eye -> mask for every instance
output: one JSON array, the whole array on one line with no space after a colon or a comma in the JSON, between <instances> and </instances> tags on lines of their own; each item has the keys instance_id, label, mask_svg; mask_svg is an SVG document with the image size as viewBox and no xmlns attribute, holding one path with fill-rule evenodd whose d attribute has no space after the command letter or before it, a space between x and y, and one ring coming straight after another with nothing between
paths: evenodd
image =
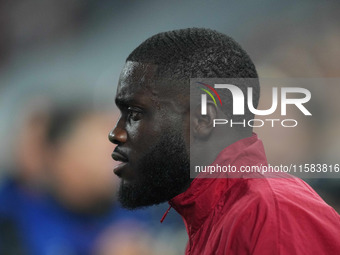
<instances>
[{"instance_id":1,"label":"eye","mask_svg":"<svg viewBox=\"0 0 340 255\"><path fill-rule=\"evenodd\" d=\"M142 118L143 114L143 112L139 109L133 107L129 107L128 110L128 120L137 121L138 121Z\"/></svg>"}]
</instances>

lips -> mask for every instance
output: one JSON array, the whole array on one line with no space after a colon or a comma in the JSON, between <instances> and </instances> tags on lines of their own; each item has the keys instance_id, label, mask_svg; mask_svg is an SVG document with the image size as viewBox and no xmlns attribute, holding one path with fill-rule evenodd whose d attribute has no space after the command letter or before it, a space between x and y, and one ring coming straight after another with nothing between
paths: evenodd
<instances>
[{"instance_id":1,"label":"lips","mask_svg":"<svg viewBox=\"0 0 340 255\"><path fill-rule=\"evenodd\" d=\"M114 151L112 154L112 158L116 161L127 162L128 160L126 156L121 154L121 153Z\"/></svg>"},{"instance_id":2,"label":"lips","mask_svg":"<svg viewBox=\"0 0 340 255\"><path fill-rule=\"evenodd\" d=\"M120 161L121 163L115 166L113 170L116 175L122 178L125 178L126 172L124 175L124 168L128 163L128 157L116 147L114 151L111 156L116 161Z\"/></svg>"}]
</instances>

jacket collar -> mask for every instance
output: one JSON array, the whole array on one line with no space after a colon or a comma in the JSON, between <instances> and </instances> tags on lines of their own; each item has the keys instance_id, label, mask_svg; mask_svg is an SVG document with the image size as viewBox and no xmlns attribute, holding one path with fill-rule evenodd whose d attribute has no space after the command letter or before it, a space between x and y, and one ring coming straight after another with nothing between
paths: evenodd
<instances>
[{"instance_id":1,"label":"jacket collar","mask_svg":"<svg viewBox=\"0 0 340 255\"><path fill-rule=\"evenodd\" d=\"M182 217L186 226L189 236L196 232L212 212L222 196L234 183L238 181L241 176L231 176L234 178L195 178L188 189L184 192L178 195L169 201L169 203ZM232 144L221 151L212 165L232 164L236 166L257 164L259 162L266 163L266 158L263 146L262 141L258 139L256 134L254 132L251 137L245 138Z\"/></svg>"}]
</instances>

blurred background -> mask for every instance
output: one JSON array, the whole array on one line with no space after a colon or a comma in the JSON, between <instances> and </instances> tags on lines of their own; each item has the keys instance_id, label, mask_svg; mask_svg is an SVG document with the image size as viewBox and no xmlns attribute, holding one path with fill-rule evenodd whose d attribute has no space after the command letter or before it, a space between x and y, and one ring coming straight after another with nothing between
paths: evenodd
<instances>
[{"instance_id":1,"label":"blurred background","mask_svg":"<svg viewBox=\"0 0 340 255\"><path fill-rule=\"evenodd\" d=\"M171 210L163 224L158 223L167 208L166 204L132 212L120 208L116 201L117 179L112 172L114 163L110 156L114 146L108 142L107 135L114 126L119 113L113 104L119 74L128 54L144 40L155 33L175 29L190 27L207 27L226 33L240 43L253 59L261 77L284 78L334 78L340 76L340 16L340 3L335 1L208 1L195 0L183 1L175 0L171 1L149 0L144 1L44 0L0 0L0 254L64 255L93 254L103 255L120 254L183 254L187 239L184 226L179 216ZM261 129L257 130L266 147L269 162L273 164L288 163L339 163L340 149L339 87L322 85L312 91L313 109L313 119L303 123L300 129ZM331 206L340 212L340 183L338 178L306 179ZM262 93L263 105L268 105L265 88Z\"/></svg>"}]
</instances>

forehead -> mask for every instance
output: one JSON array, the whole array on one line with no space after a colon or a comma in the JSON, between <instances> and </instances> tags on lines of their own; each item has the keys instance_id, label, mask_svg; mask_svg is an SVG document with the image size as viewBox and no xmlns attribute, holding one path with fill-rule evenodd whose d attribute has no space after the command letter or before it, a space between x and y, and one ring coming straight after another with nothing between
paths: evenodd
<instances>
[{"instance_id":1,"label":"forehead","mask_svg":"<svg viewBox=\"0 0 340 255\"><path fill-rule=\"evenodd\" d=\"M117 102L135 99L140 99L145 93L149 96L158 94L158 91L154 85L155 83L155 77L157 66L143 63L128 61L125 65L122 71L120 76L117 91L116 100Z\"/></svg>"},{"instance_id":2,"label":"forehead","mask_svg":"<svg viewBox=\"0 0 340 255\"><path fill-rule=\"evenodd\" d=\"M119 80L116 97L116 105L128 105L133 104L143 106L153 105L158 107L169 105L177 111L180 111L180 107L189 105L188 92L188 88L181 87L180 89L174 84L178 84L178 81L174 79L167 79L157 76L157 65L128 61L125 65L121 73Z\"/></svg>"},{"instance_id":3,"label":"forehead","mask_svg":"<svg viewBox=\"0 0 340 255\"><path fill-rule=\"evenodd\" d=\"M119 79L121 83L137 82L141 85L142 85L155 78L156 71L157 69L157 65L155 65L144 63L131 61L127 61L123 68L123 69L120 75L120 79Z\"/></svg>"}]
</instances>

